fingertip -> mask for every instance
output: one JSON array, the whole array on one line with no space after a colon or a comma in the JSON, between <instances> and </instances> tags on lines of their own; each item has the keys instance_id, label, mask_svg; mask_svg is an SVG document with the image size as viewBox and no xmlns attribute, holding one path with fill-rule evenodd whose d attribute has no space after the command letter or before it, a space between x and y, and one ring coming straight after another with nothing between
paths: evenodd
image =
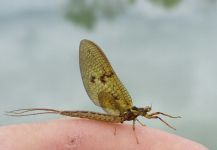
<instances>
[{"instance_id":1,"label":"fingertip","mask_svg":"<svg viewBox=\"0 0 217 150\"><path fill-rule=\"evenodd\" d=\"M132 129L132 125L115 124L97 121L82 119L75 119L68 118L64 119L52 120L51 121L40 123L27 124L19 125L8 126L4 128L0 128L0 131L5 131L0 133L0 145L1 143L2 137L8 137L4 141L4 146L10 145L7 150L19 150L24 149L39 150L55 149L59 150L66 149L80 149L78 150L85 149L114 149L112 150L121 149L141 149L158 150L159 148L162 150L171 150L169 149L178 150L182 149L201 150L206 150L206 148L199 144L181 137L177 136L161 131L157 129L150 128L146 126L136 126L135 133ZM137 144L135 134L138 138L140 144ZM116 127L116 135L113 134Z\"/></svg>"}]
</instances>

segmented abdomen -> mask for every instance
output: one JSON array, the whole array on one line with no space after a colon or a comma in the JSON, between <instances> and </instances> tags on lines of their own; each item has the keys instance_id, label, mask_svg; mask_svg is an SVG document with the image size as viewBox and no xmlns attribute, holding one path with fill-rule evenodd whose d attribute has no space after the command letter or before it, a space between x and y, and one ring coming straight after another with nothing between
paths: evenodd
<instances>
[{"instance_id":1,"label":"segmented abdomen","mask_svg":"<svg viewBox=\"0 0 217 150\"><path fill-rule=\"evenodd\" d=\"M108 122L115 123L122 123L124 121L122 117L118 116L117 116L106 114L99 113L87 111L61 111L60 114L63 115L73 117L85 118L95 120Z\"/></svg>"}]
</instances>

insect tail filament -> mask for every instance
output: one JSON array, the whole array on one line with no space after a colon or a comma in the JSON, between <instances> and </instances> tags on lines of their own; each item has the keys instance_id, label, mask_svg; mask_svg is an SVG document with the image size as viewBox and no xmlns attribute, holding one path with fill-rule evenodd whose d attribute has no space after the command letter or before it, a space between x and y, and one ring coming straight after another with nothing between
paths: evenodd
<instances>
[{"instance_id":1,"label":"insect tail filament","mask_svg":"<svg viewBox=\"0 0 217 150\"><path fill-rule=\"evenodd\" d=\"M43 114L58 114L61 112L59 111L54 109L40 108L30 108L28 109L19 109L7 112L5 114L9 116L13 116L17 117L26 116L36 115Z\"/></svg>"}]
</instances>

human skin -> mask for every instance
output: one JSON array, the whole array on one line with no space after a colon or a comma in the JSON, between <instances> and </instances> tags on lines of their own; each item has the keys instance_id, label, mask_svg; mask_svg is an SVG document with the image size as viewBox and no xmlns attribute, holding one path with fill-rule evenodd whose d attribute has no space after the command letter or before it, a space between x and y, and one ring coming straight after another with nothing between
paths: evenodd
<instances>
[{"instance_id":1,"label":"human skin","mask_svg":"<svg viewBox=\"0 0 217 150\"><path fill-rule=\"evenodd\" d=\"M50 150L48 149L56 150L87 150L91 149L98 150L121 150L119 149L129 150L133 149L140 150L202 150L208 150L200 144L178 136L174 135L155 129L145 126L136 126L136 134L139 140L139 145L136 141L135 134L132 129L132 125L120 124L115 124L91 120L83 119L71 119L66 118L66 119L51 120L51 121L28 124L11 125L7 126L0 127L0 150ZM116 135L115 132L115 127L116 129Z\"/></svg>"}]
</instances>

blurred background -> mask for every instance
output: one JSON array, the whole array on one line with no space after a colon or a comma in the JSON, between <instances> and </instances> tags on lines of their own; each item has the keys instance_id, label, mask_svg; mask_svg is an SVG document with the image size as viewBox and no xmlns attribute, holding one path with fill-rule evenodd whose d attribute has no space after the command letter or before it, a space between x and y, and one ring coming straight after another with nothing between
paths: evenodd
<instances>
[{"instance_id":1,"label":"blurred background","mask_svg":"<svg viewBox=\"0 0 217 150\"><path fill-rule=\"evenodd\" d=\"M60 116L46 115L15 118L2 115L6 111L21 108L41 107L57 109L103 111L90 101L86 93L81 80L78 61L79 43L83 38L95 41L104 51L112 64L114 69L130 93L134 101L134 105L139 107L152 105L154 111L160 111L175 115L180 115L184 118L175 120L167 118L164 119L177 128L177 131L173 131L159 121L143 119L142 121L150 127L159 128L166 131L198 142L212 149L216 148L217 119L216 115L217 111L217 7L217 0L100 0L49 0L45 1L41 0L33 1L27 0L11 1L1 0L0 11L0 114L0 125L39 121L57 118Z\"/></svg>"}]
</instances>

